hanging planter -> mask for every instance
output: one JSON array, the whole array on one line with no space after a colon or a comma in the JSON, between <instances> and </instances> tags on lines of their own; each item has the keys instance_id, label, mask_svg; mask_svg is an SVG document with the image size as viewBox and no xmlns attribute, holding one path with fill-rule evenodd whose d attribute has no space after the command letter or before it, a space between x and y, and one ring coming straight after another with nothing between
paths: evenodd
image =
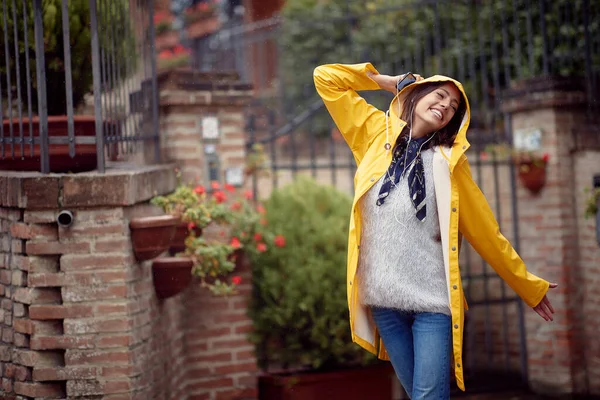
<instances>
[{"instance_id":1,"label":"hanging planter","mask_svg":"<svg viewBox=\"0 0 600 400\"><path fill-rule=\"evenodd\" d=\"M191 272L193 265L192 259L185 257L166 257L164 258L158 258L153 261L152 266L153 280L156 293L158 298L165 299L173 296L179 293L188 286L191 281L192 276Z\"/></svg>"},{"instance_id":2,"label":"hanging planter","mask_svg":"<svg viewBox=\"0 0 600 400\"><path fill-rule=\"evenodd\" d=\"M545 185L546 181L546 163L536 163L531 161L527 162L522 161L517 165L518 169L518 175L520 180L524 187L528 189L533 195L538 194Z\"/></svg>"},{"instance_id":3,"label":"hanging planter","mask_svg":"<svg viewBox=\"0 0 600 400\"><path fill-rule=\"evenodd\" d=\"M138 261L144 261L156 257L168 249L175 233L176 226L180 220L176 216L169 215L136 218L130 221L130 227L133 247L135 255Z\"/></svg>"},{"instance_id":4,"label":"hanging planter","mask_svg":"<svg viewBox=\"0 0 600 400\"><path fill-rule=\"evenodd\" d=\"M190 235L190 230L189 223L184 221L180 221L176 228L175 233L172 240L170 245L169 252L173 255L185 251L185 239ZM202 234L202 228L194 227L193 230L196 237L200 237Z\"/></svg>"}]
</instances>

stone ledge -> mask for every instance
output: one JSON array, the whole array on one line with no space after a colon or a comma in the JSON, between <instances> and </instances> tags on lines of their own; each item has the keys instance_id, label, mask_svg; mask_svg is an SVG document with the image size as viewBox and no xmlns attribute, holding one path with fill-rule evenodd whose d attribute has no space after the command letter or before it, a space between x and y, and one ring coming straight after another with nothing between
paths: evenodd
<instances>
[{"instance_id":1,"label":"stone ledge","mask_svg":"<svg viewBox=\"0 0 600 400\"><path fill-rule=\"evenodd\" d=\"M544 108L569 107L584 107L587 103L587 98L584 82L580 79L575 78L553 77L540 77L517 81L513 82L510 88L502 92L501 107L502 111L512 113L539 109Z\"/></svg>"},{"instance_id":2,"label":"stone ledge","mask_svg":"<svg viewBox=\"0 0 600 400\"><path fill-rule=\"evenodd\" d=\"M0 206L33 209L52 209L68 207L128 206L147 201L157 194L164 194L172 191L176 185L176 176L173 165L139 166L121 163L108 166L105 175L94 171L76 174L43 174L36 172L0 171Z\"/></svg>"}]
</instances>

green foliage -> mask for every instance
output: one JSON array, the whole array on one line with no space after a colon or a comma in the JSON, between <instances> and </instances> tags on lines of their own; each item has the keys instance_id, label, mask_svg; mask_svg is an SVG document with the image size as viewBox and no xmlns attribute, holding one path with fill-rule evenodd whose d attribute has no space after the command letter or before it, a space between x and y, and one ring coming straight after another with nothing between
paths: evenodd
<instances>
[{"instance_id":1,"label":"green foliage","mask_svg":"<svg viewBox=\"0 0 600 400\"><path fill-rule=\"evenodd\" d=\"M12 9L12 2L6 2L7 27L0 17L0 34L8 27L9 61L11 72L11 96L17 98L16 68L19 67L21 94L25 107L26 103L27 75L25 57L30 57L30 77L32 85L32 104L34 111L38 109L33 0L27 0L27 29L24 29L24 18L23 9L20 2L16 2L16 10ZM46 76L47 106L49 115L66 115L65 66L61 0L43 0L42 5L42 15L44 39L44 49ZM108 3L98 3L98 25L100 46L111 56L117 80L122 79L135 68L136 60L135 37L130 25L129 14L129 2L125 0L115 0ZM90 19L89 0L70 0L68 4L70 45L73 90L72 97L75 108L83 102L85 94L91 91L93 82L92 67ZM6 49L3 43L0 47L0 78L5 85L7 70L4 62ZM16 15L18 39L17 43L19 51L19 65L16 64L14 41L14 20L12 15ZM28 49L25 45L24 31L27 33ZM129 65L127 69L124 61L127 56ZM6 96L6 86L3 87L3 96Z\"/></svg>"},{"instance_id":2,"label":"green foliage","mask_svg":"<svg viewBox=\"0 0 600 400\"><path fill-rule=\"evenodd\" d=\"M586 219L595 217L598 212L598 206L600 203L600 188L585 188L584 193L588 196L586 201L585 206L584 216Z\"/></svg>"},{"instance_id":3,"label":"green foliage","mask_svg":"<svg viewBox=\"0 0 600 400\"><path fill-rule=\"evenodd\" d=\"M351 342L345 284L348 224L352 201L350 197L330 186L322 186L307 178L301 178L290 185L274 191L266 203L267 217L271 230L282 233L286 237L287 245L268 252L252 254L253 276L253 293L249 311L254 327L251 339L256 347L257 360L260 367L266 369L271 366L296 367L308 367L314 369L331 369L367 362L375 358Z\"/></svg>"},{"instance_id":4,"label":"green foliage","mask_svg":"<svg viewBox=\"0 0 600 400\"><path fill-rule=\"evenodd\" d=\"M411 0L380 0L358 1L334 0L286 0L283 11L284 21L279 39L282 50L283 78L288 102L295 106L294 114L304 109L312 83L312 72L315 66L327 63L353 63L370 61L384 74L396 75L410 69L425 76L441 73L462 79L468 93L475 95L472 102L482 116L489 112L501 89L507 86L510 78L543 76L543 34L541 20L545 21L550 74L562 76L583 76L585 70L584 0L555 0L547 3L543 16L538 3L522 0L496 1L454 1L444 0L420 6ZM591 16L589 27L590 38L597 38L600 33L600 19ZM380 108L386 107L388 99L380 98L373 103ZM594 55L592 65L600 66L600 55ZM531 35L531 48L528 44L528 28Z\"/></svg>"}]
</instances>

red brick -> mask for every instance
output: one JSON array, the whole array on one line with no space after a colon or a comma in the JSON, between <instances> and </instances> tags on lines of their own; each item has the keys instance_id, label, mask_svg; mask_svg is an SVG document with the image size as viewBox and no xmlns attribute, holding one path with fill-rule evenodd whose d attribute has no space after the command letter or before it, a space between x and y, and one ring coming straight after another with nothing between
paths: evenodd
<instances>
[{"instance_id":1,"label":"red brick","mask_svg":"<svg viewBox=\"0 0 600 400\"><path fill-rule=\"evenodd\" d=\"M216 349L232 349L240 347L246 347L252 344L248 340L244 339L236 339L234 340L224 340L212 341L211 346L211 348Z\"/></svg>"},{"instance_id":2,"label":"red brick","mask_svg":"<svg viewBox=\"0 0 600 400\"><path fill-rule=\"evenodd\" d=\"M55 255L53 256L30 256L26 257L28 265L28 272L33 273L57 273L59 270L59 262L60 256Z\"/></svg>"},{"instance_id":3,"label":"red brick","mask_svg":"<svg viewBox=\"0 0 600 400\"><path fill-rule=\"evenodd\" d=\"M70 254L61 256L61 270L66 272L76 270L86 270L93 269L91 270L113 269L120 267L127 266L135 263L131 255L104 255L100 254L90 255L72 255Z\"/></svg>"},{"instance_id":4,"label":"red brick","mask_svg":"<svg viewBox=\"0 0 600 400\"><path fill-rule=\"evenodd\" d=\"M24 241L20 239L15 239L11 241L11 252L14 254L20 254L24 252L24 249L25 247L23 243L24 243Z\"/></svg>"},{"instance_id":5,"label":"red brick","mask_svg":"<svg viewBox=\"0 0 600 400\"><path fill-rule=\"evenodd\" d=\"M29 223L55 223L57 215L55 211L34 211L26 210L24 213L24 222Z\"/></svg>"},{"instance_id":6,"label":"red brick","mask_svg":"<svg viewBox=\"0 0 600 400\"><path fill-rule=\"evenodd\" d=\"M9 378L13 379L15 375L15 372L17 367L16 365L11 363L8 363L4 365L4 369L3 376Z\"/></svg>"},{"instance_id":7,"label":"red brick","mask_svg":"<svg viewBox=\"0 0 600 400\"><path fill-rule=\"evenodd\" d=\"M78 319L74 320L66 319L64 322L64 333L68 335L73 334L101 333L122 332L128 332L131 328L131 321L127 318L101 319L88 319L84 320Z\"/></svg>"},{"instance_id":8,"label":"red brick","mask_svg":"<svg viewBox=\"0 0 600 400\"><path fill-rule=\"evenodd\" d=\"M29 308L29 317L33 320L48 320L55 319L78 318L93 317L93 307L88 305L31 305Z\"/></svg>"},{"instance_id":9,"label":"red brick","mask_svg":"<svg viewBox=\"0 0 600 400\"><path fill-rule=\"evenodd\" d=\"M116 366L110 365L112 366L106 366L101 368L101 373L102 377L107 378L112 378L129 377L135 375L134 367L130 365L124 366Z\"/></svg>"},{"instance_id":10,"label":"red brick","mask_svg":"<svg viewBox=\"0 0 600 400\"><path fill-rule=\"evenodd\" d=\"M225 400L246 399L252 399L257 398L258 392L256 388L241 388L239 389L235 389L220 391L216 391L216 400Z\"/></svg>"},{"instance_id":11,"label":"red brick","mask_svg":"<svg viewBox=\"0 0 600 400\"><path fill-rule=\"evenodd\" d=\"M114 315L127 315L129 308L128 304L122 303L115 303L113 304L100 304L96 306L96 314L101 316Z\"/></svg>"},{"instance_id":12,"label":"red brick","mask_svg":"<svg viewBox=\"0 0 600 400\"><path fill-rule=\"evenodd\" d=\"M15 286L26 286L27 278L27 273L24 272L19 270L14 270L16 271L12 271L12 285Z\"/></svg>"},{"instance_id":13,"label":"red brick","mask_svg":"<svg viewBox=\"0 0 600 400\"><path fill-rule=\"evenodd\" d=\"M55 255L62 254L85 253L90 253L90 243L86 242L64 243L55 241L51 242L28 241L26 245L26 253L29 255Z\"/></svg>"},{"instance_id":14,"label":"red brick","mask_svg":"<svg viewBox=\"0 0 600 400\"><path fill-rule=\"evenodd\" d=\"M25 396L39 398L61 398L65 397L65 393L61 384L36 383L22 382L14 382L14 389L15 393Z\"/></svg>"},{"instance_id":15,"label":"red brick","mask_svg":"<svg viewBox=\"0 0 600 400\"><path fill-rule=\"evenodd\" d=\"M65 367L61 368L33 368L33 380L41 382L46 381L54 381L77 380L96 379L99 375L100 369L95 367Z\"/></svg>"},{"instance_id":16,"label":"red brick","mask_svg":"<svg viewBox=\"0 0 600 400\"><path fill-rule=\"evenodd\" d=\"M113 224L92 225L86 224L76 224L68 229L60 229L60 235L61 239L80 238L91 238L99 236L116 235L123 235L127 234L128 228L126 225L119 221L117 223Z\"/></svg>"},{"instance_id":17,"label":"red brick","mask_svg":"<svg viewBox=\"0 0 600 400\"><path fill-rule=\"evenodd\" d=\"M51 224L42 224L44 225L36 224L32 225L23 223L13 223L11 226L11 233L15 238L26 239L42 239L46 240L53 241L57 240L58 234L57 225Z\"/></svg>"},{"instance_id":18,"label":"red brick","mask_svg":"<svg viewBox=\"0 0 600 400\"><path fill-rule=\"evenodd\" d=\"M37 288L17 288L15 292L13 297L15 301L29 305L34 304L44 304L61 303L61 297L60 292L55 289Z\"/></svg>"},{"instance_id":19,"label":"red brick","mask_svg":"<svg viewBox=\"0 0 600 400\"><path fill-rule=\"evenodd\" d=\"M62 297L65 302L79 302L88 301L107 300L123 298L127 297L127 285L111 285L113 286L91 287L83 287L79 286L73 287L63 287L62 292Z\"/></svg>"},{"instance_id":20,"label":"red brick","mask_svg":"<svg viewBox=\"0 0 600 400\"><path fill-rule=\"evenodd\" d=\"M2 327L2 334L1 338L4 343L13 343L14 339L14 331L12 328L8 327L4 327L3 329Z\"/></svg>"},{"instance_id":21,"label":"red brick","mask_svg":"<svg viewBox=\"0 0 600 400\"><path fill-rule=\"evenodd\" d=\"M0 301L0 308L4 309L5 310L12 310L13 303L10 299L6 298L5 298Z\"/></svg>"},{"instance_id":22,"label":"red brick","mask_svg":"<svg viewBox=\"0 0 600 400\"><path fill-rule=\"evenodd\" d=\"M21 333L30 335L34 333L34 325L31 320L27 319L14 319L13 322L13 327L15 331Z\"/></svg>"},{"instance_id":23,"label":"red brick","mask_svg":"<svg viewBox=\"0 0 600 400\"><path fill-rule=\"evenodd\" d=\"M26 306L23 304L14 302L13 305L13 315L14 317L19 318L25 316L27 312Z\"/></svg>"},{"instance_id":24,"label":"red brick","mask_svg":"<svg viewBox=\"0 0 600 400\"><path fill-rule=\"evenodd\" d=\"M14 333L14 342L15 346L20 347L24 347L28 348L30 347L30 343L29 338L28 336L20 333Z\"/></svg>"},{"instance_id":25,"label":"red brick","mask_svg":"<svg viewBox=\"0 0 600 400\"><path fill-rule=\"evenodd\" d=\"M128 239L123 239L101 240L97 239L94 244L94 248L95 252L99 253L114 252L121 252L126 251L130 249L131 245Z\"/></svg>"},{"instance_id":26,"label":"red brick","mask_svg":"<svg viewBox=\"0 0 600 400\"><path fill-rule=\"evenodd\" d=\"M236 334L247 334L253 331L253 326L250 322L250 324L247 324L235 327L234 332Z\"/></svg>"},{"instance_id":27,"label":"red brick","mask_svg":"<svg viewBox=\"0 0 600 400\"><path fill-rule=\"evenodd\" d=\"M13 381L7 378L2 378L2 388L5 393L12 393L13 391Z\"/></svg>"},{"instance_id":28,"label":"red brick","mask_svg":"<svg viewBox=\"0 0 600 400\"><path fill-rule=\"evenodd\" d=\"M238 361L246 361L251 359L254 360L255 358L255 354L253 350L247 350L245 351L239 351L235 353L235 360Z\"/></svg>"},{"instance_id":29,"label":"red brick","mask_svg":"<svg viewBox=\"0 0 600 400\"><path fill-rule=\"evenodd\" d=\"M0 361L7 362L7 361L11 361L12 355L12 349L10 346L6 345L0 345Z\"/></svg>"},{"instance_id":30,"label":"red brick","mask_svg":"<svg viewBox=\"0 0 600 400\"><path fill-rule=\"evenodd\" d=\"M95 347L94 342L94 336L46 336L34 335L30 341L30 346L32 350L43 350L66 349L91 349Z\"/></svg>"},{"instance_id":31,"label":"red brick","mask_svg":"<svg viewBox=\"0 0 600 400\"><path fill-rule=\"evenodd\" d=\"M102 396L106 394L124 393L129 392L131 388L131 384L129 380L123 381L105 381L105 382L85 380L69 380L67 383L67 393L70 397L85 396L85 397L97 395Z\"/></svg>"},{"instance_id":32,"label":"red brick","mask_svg":"<svg viewBox=\"0 0 600 400\"><path fill-rule=\"evenodd\" d=\"M216 389L220 388L233 386L233 380L230 378L219 378L215 379L211 379L198 382L191 382L188 386L188 391L193 391L199 389Z\"/></svg>"},{"instance_id":33,"label":"red brick","mask_svg":"<svg viewBox=\"0 0 600 400\"><path fill-rule=\"evenodd\" d=\"M215 323L233 323L247 321L249 317L245 314L239 313L241 314L225 314L217 315L214 319Z\"/></svg>"},{"instance_id":34,"label":"red brick","mask_svg":"<svg viewBox=\"0 0 600 400\"><path fill-rule=\"evenodd\" d=\"M79 365L86 365L90 364L94 366L107 365L111 366L126 365L132 362L132 353L128 350L67 350L65 354L65 359L66 365L72 366Z\"/></svg>"},{"instance_id":35,"label":"red brick","mask_svg":"<svg viewBox=\"0 0 600 400\"><path fill-rule=\"evenodd\" d=\"M75 215L75 219L82 222L93 221L101 222L112 221L118 221L124 218L123 208L107 208L105 209L92 209L80 210L76 211Z\"/></svg>"},{"instance_id":36,"label":"red brick","mask_svg":"<svg viewBox=\"0 0 600 400\"><path fill-rule=\"evenodd\" d=\"M108 336L102 337L97 339L97 347L100 348L123 347L126 347L132 344L133 340L132 335L121 335L119 336Z\"/></svg>"},{"instance_id":37,"label":"red brick","mask_svg":"<svg viewBox=\"0 0 600 400\"><path fill-rule=\"evenodd\" d=\"M242 372L257 372L257 367L255 362L250 362L252 363L236 364L228 365L219 367L215 367L215 373L219 375L224 375L237 373Z\"/></svg>"},{"instance_id":38,"label":"red brick","mask_svg":"<svg viewBox=\"0 0 600 400\"><path fill-rule=\"evenodd\" d=\"M14 349L12 355L12 361L15 363L31 367L46 366L53 367L62 365L64 362L64 358L62 352L42 351L44 352L20 349Z\"/></svg>"},{"instance_id":39,"label":"red brick","mask_svg":"<svg viewBox=\"0 0 600 400\"><path fill-rule=\"evenodd\" d=\"M12 274L10 270L7 270L3 269L1 270L0 271L0 283L6 285L10 285L12 280Z\"/></svg>"},{"instance_id":40,"label":"red brick","mask_svg":"<svg viewBox=\"0 0 600 400\"><path fill-rule=\"evenodd\" d=\"M232 358L231 353L217 353L219 354L206 355L202 355L194 357L191 358L191 361L200 363L207 362L227 362L232 361Z\"/></svg>"}]
</instances>

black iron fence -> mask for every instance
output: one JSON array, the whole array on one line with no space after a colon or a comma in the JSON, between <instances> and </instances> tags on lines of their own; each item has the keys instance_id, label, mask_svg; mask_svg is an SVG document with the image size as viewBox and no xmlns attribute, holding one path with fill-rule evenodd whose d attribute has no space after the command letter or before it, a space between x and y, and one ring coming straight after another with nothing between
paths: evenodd
<instances>
[{"instance_id":1,"label":"black iron fence","mask_svg":"<svg viewBox=\"0 0 600 400\"><path fill-rule=\"evenodd\" d=\"M159 158L158 137L158 105L154 48L153 0L2 0L0 24L0 111L0 169L38 170L44 173L53 172L83 171L93 169L104 172L107 160L120 160L138 151L143 142L153 143L155 162Z\"/></svg>"}]
</instances>

